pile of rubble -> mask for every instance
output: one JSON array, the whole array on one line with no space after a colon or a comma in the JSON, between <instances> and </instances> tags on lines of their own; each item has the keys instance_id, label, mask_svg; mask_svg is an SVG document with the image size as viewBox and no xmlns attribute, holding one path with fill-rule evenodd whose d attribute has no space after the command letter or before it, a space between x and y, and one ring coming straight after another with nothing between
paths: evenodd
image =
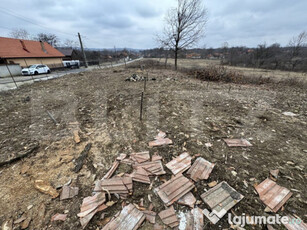
<instances>
[{"instance_id":1,"label":"pile of rubble","mask_svg":"<svg viewBox=\"0 0 307 230\"><path fill-rule=\"evenodd\" d=\"M129 230L137 229L142 225L145 220L154 225L153 229L163 229L165 227L156 222L157 215L160 218L163 224L171 228L178 228L181 230L199 230L204 229L204 215L213 225L226 215L228 211L240 202L245 197L238 192L225 181L218 183L214 181L208 184L209 190L203 189L200 195L201 200L197 200L194 193L197 191L194 183L203 180L207 180L217 166L201 157L194 159L189 153L185 152L176 157L164 165L161 157L157 152L152 155L147 151L140 152L128 154L122 153L117 156L112 166L102 179L96 181L92 196L84 198L78 215L82 228L86 227L96 213L101 212L101 219L105 220L103 230L109 230L124 229ZM289 189L280 186L275 182L279 172L278 170L270 170L271 176L258 185L255 185L255 189L259 196L261 201L267 206L266 211L277 213L292 195ZM54 197L60 196L60 200L69 199L77 195L80 190L76 187L72 187L68 184L64 185L60 194L42 181L36 181L36 188L42 192L52 195ZM127 198L132 197L134 189L133 182L148 184L149 188L153 193L141 198L139 204L128 202ZM153 147L173 144L172 140L166 137L166 133L160 131L153 141L148 143L149 147ZM223 139L228 147L249 147L253 145L245 139ZM111 218L104 218L105 212L102 212L115 204L118 200L122 200L121 210ZM122 173L114 175L120 164L129 164L133 169L132 174ZM164 167L170 170L172 176L169 180L161 179L164 183L154 188L154 184L159 177L166 174ZM158 213L154 211L154 206L152 202L153 196L157 196L162 203L163 201L164 209ZM51 221L65 221L67 214L56 213L52 218ZM188 211L176 211L174 207L174 203L188 207ZM306 228L293 228L294 225L284 225L289 229L307 229L306 223L302 223L299 227L306 227ZM145 207L144 202L145 198L149 203L148 207ZM199 207L203 202L206 204L203 210ZM89 150L91 146L87 146L85 152ZM271 225L267 227L274 229Z\"/></svg>"},{"instance_id":2,"label":"pile of rubble","mask_svg":"<svg viewBox=\"0 0 307 230\"><path fill-rule=\"evenodd\" d=\"M202 201L197 201L193 193L195 189L194 183L200 180L207 180L216 165L201 157L196 158L192 164L192 158L187 152L183 153L164 165L173 173L172 178L154 189L152 184L160 176L166 174L162 161L162 157L156 153L151 156L148 151L133 153L129 155L123 153L118 156L105 176L100 180L96 181L92 196L84 198L79 215L81 224L83 228L87 225L96 213L106 209L114 204L113 198L124 200L133 195L133 181L148 184L150 189L163 202L165 209L157 213L153 211L152 199L150 194L147 198L150 203L149 207L144 207L144 197L139 204L123 202L122 209L102 228L103 230L128 229L136 229L141 226L145 220L154 225L155 230L164 228L156 222L157 214L165 225L172 228L179 227L179 229L204 229L204 221L203 216L208 218L212 224L216 224L229 210L240 202L245 197L233 188L225 181L218 183L215 181L209 184L210 189L200 195L203 202L207 205L208 209L201 210L198 206ZM261 199L268 207L273 212L277 212L292 194L289 190L278 185L272 179L267 179L255 187ZM154 140L148 143L150 147L173 144L172 140L166 137L165 133L160 131ZM239 146L246 147L253 145L244 139L225 139L226 144L230 147L235 147ZM133 172L129 174L123 173L113 176L120 164L127 164L132 166ZM66 195L61 194L61 196L66 198L74 195L79 191L75 188L64 187L63 191ZM190 210L186 212L176 212L173 206L175 202L180 205L188 206Z\"/></svg>"},{"instance_id":3,"label":"pile of rubble","mask_svg":"<svg viewBox=\"0 0 307 230\"><path fill-rule=\"evenodd\" d=\"M129 77L124 80L126 81L143 81L145 78L144 77L134 73L135 74L133 74Z\"/></svg>"}]
</instances>

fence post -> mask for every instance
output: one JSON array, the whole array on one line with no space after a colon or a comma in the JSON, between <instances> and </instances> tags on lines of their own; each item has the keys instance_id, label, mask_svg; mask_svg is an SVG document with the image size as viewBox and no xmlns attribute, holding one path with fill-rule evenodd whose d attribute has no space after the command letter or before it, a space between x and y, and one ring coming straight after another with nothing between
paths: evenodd
<instances>
[{"instance_id":1,"label":"fence post","mask_svg":"<svg viewBox=\"0 0 307 230\"><path fill-rule=\"evenodd\" d=\"M10 75L12 79L15 84L16 88L18 88L17 84L9 68L7 64L6 65L6 66Z\"/></svg>"},{"instance_id":2,"label":"fence post","mask_svg":"<svg viewBox=\"0 0 307 230\"><path fill-rule=\"evenodd\" d=\"M141 93L141 98L140 111L140 120L142 120L142 116L143 104L143 96L144 92Z\"/></svg>"}]
</instances>

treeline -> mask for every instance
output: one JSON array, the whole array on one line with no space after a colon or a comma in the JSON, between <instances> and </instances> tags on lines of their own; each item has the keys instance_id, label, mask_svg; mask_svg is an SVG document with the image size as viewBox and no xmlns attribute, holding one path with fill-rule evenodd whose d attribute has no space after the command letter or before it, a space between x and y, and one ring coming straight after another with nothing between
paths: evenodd
<instances>
[{"instance_id":1,"label":"treeline","mask_svg":"<svg viewBox=\"0 0 307 230\"><path fill-rule=\"evenodd\" d=\"M203 59L220 60L221 64L226 65L257 68L299 71L307 72L307 32L303 32L297 36L291 39L286 47L282 47L278 42L271 45L264 44L260 44L255 48L250 48L242 46L240 47L228 47L227 43L223 44L223 47L219 48L199 49L187 49L181 50L178 57L180 58ZM143 51L144 57L165 58L174 58L174 52L160 48L148 50Z\"/></svg>"}]
</instances>

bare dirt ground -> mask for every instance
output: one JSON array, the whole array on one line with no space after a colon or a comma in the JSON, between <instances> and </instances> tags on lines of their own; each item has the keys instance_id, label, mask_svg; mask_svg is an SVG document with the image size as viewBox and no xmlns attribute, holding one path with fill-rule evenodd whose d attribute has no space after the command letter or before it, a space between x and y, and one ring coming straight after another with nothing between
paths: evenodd
<instances>
[{"instance_id":1,"label":"bare dirt ground","mask_svg":"<svg viewBox=\"0 0 307 230\"><path fill-rule=\"evenodd\" d=\"M114 69L96 70L86 73L74 74L58 79L27 85L18 90L1 93L0 104L1 129L0 144L1 159L7 159L19 152L29 150L34 145L38 146L28 156L0 167L0 223L10 220L15 220L24 215L31 220L28 229L82 229L77 215L84 197L91 195L95 180L100 179L108 170L119 153L130 153L137 151L149 150L152 155L155 151L163 157L163 162L167 163L174 157L186 151L192 156L200 156L217 164L208 180L196 183L197 190L192 191L199 201L200 196L212 181L225 181L246 197L231 210L238 215L271 215L264 212L265 205L261 202L253 187L268 177L270 169L279 169L280 173L277 183L291 190L293 195L278 213L279 215L296 214L306 222L307 198L306 188L307 180L306 166L307 142L307 90L290 87L282 87L271 84L258 86L207 82L189 78L185 75L171 70L148 69L149 74L144 101L144 116L142 121L139 120L140 95L143 89L144 82L125 82L125 78L138 71L134 68L118 68ZM35 189L33 182L38 179L49 181L53 187L59 187L69 181L80 189L79 195L71 199L62 201L57 198L53 199ZM128 198L128 202L138 203L143 197L147 208L149 204L146 194L153 194L148 185L134 182L133 196ZM167 132L169 138L173 140L173 145L149 149L148 144L157 133L158 129ZM222 138L247 138L254 146L247 148L228 148ZM75 162L87 143L93 143L88 157L79 174L74 172ZM206 229L229 229L227 215L214 226L205 218ZM86 229L101 229L104 224L97 213ZM120 199L116 204L106 210L106 218L111 217L120 210L122 201ZM63 222L51 222L50 218L57 213L68 213L68 218ZM154 211L158 212L165 209L159 197L153 195ZM81 141L78 145L73 139L73 130L79 130ZM133 171L129 166L120 166L115 174ZM153 229L153 225L145 222L140 229ZM58 124L54 123L47 114L47 110L52 113ZM283 115L287 110L298 115L293 117ZM160 178L171 179L171 172L165 168L168 173ZM186 210L186 207L175 204L175 210ZM264 226L247 226L246 229L262 229ZM159 180L154 183L154 188L163 183ZM205 143L213 143L211 148L205 147ZM203 202L198 207L207 208ZM230 171L235 171L238 175L233 175ZM244 179L249 187L244 186ZM14 228L20 229L19 223Z\"/></svg>"}]
</instances>

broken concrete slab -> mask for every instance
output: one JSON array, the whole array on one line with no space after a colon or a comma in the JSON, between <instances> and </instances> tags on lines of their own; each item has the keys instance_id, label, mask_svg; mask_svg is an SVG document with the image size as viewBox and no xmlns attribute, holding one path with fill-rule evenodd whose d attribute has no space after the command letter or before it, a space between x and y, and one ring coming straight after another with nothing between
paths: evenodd
<instances>
[{"instance_id":1,"label":"broken concrete slab","mask_svg":"<svg viewBox=\"0 0 307 230\"><path fill-rule=\"evenodd\" d=\"M172 205L171 207L167 209L162 211L158 214L164 224L168 225L169 227L174 228L178 226L179 226L179 222L174 209Z\"/></svg>"},{"instance_id":2,"label":"broken concrete slab","mask_svg":"<svg viewBox=\"0 0 307 230\"><path fill-rule=\"evenodd\" d=\"M190 178L196 182L199 180L207 180L209 177L215 165L215 164L208 161L203 158L199 157L198 157L193 164L189 170L188 170L187 174Z\"/></svg>"},{"instance_id":3,"label":"broken concrete slab","mask_svg":"<svg viewBox=\"0 0 307 230\"><path fill-rule=\"evenodd\" d=\"M140 167L136 169L132 172L131 176L133 181L135 181L143 183L150 184L150 181L149 174L144 168Z\"/></svg>"},{"instance_id":4,"label":"broken concrete slab","mask_svg":"<svg viewBox=\"0 0 307 230\"><path fill-rule=\"evenodd\" d=\"M60 200L63 200L72 198L77 195L78 195L79 189L78 187L71 187L67 185L64 185L62 189L61 195L60 196Z\"/></svg>"},{"instance_id":5,"label":"broken concrete slab","mask_svg":"<svg viewBox=\"0 0 307 230\"><path fill-rule=\"evenodd\" d=\"M196 199L194 195L190 192L189 192L178 200L177 203L182 205L189 206L191 208L193 208L196 202Z\"/></svg>"},{"instance_id":6,"label":"broken concrete slab","mask_svg":"<svg viewBox=\"0 0 307 230\"><path fill-rule=\"evenodd\" d=\"M182 175L183 174L178 174L178 175L174 177L170 180L166 182L158 187L154 189L154 192L159 195L159 196L166 205L169 206L192 190L195 186L190 180Z\"/></svg>"},{"instance_id":7,"label":"broken concrete slab","mask_svg":"<svg viewBox=\"0 0 307 230\"><path fill-rule=\"evenodd\" d=\"M275 182L268 178L254 188L256 189L256 190L259 195L259 196L263 203L267 205L273 212L277 212L286 202L292 195L292 192L288 189L280 186Z\"/></svg>"},{"instance_id":8,"label":"broken concrete slab","mask_svg":"<svg viewBox=\"0 0 307 230\"><path fill-rule=\"evenodd\" d=\"M101 229L104 230L115 230L120 229L131 230L135 230L139 228L139 227L145 219L145 214L137 209L133 204L128 204L130 205L125 206L117 217L112 220L106 225Z\"/></svg>"},{"instance_id":9,"label":"broken concrete slab","mask_svg":"<svg viewBox=\"0 0 307 230\"><path fill-rule=\"evenodd\" d=\"M115 160L113 163L112 167L110 169L107 173L103 178L104 179L109 179L114 173L118 167L119 165L119 161Z\"/></svg>"},{"instance_id":10,"label":"broken concrete slab","mask_svg":"<svg viewBox=\"0 0 307 230\"><path fill-rule=\"evenodd\" d=\"M202 200L211 208L212 212L210 213L209 214L209 210L205 209L203 210L203 214L214 224L215 224L234 206L240 201L242 200L244 196L239 193L225 182L226 181L223 181L211 189L201 195Z\"/></svg>"},{"instance_id":11,"label":"broken concrete slab","mask_svg":"<svg viewBox=\"0 0 307 230\"><path fill-rule=\"evenodd\" d=\"M141 167L146 170L149 174L149 176L151 176L158 175L156 176L162 175L166 173L164 170L161 159L157 161L146 162L139 164L137 164L133 165L133 168L136 169L140 167Z\"/></svg>"},{"instance_id":12,"label":"broken concrete slab","mask_svg":"<svg viewBox=\"0 0 307 230\"><path fill-rule=\"evenodd\" d=\"M191 165L191 161L192 157L186 152L184 153L183 153L166 164L166 167L170 169L174 175L176 175L180 173L182 173L188 169Z\"/></svg>"},{"instance_id":13,"label":"broken concrete slab","mask_svg":"<svg viewBox=\"0 0 307 230\"><path fill-rule=\"evenodd\" d=\"M147 221L152 224L155 224L156 214L157 213L152 211L146 210L143 211L143 212L145 215Z\"/></svg>"},{"instance_id":14,"label":"broken concrete slab","mask_svg":"<svg viewBox=\"0 0 307 230\"><path fill-rule=\"evenodd\" d=\"M130 154L130 158L134 161L138 163L142 163L150 160L150 158L149 151L145 151L141 152L135 153Z\"/></svg>"},{"instance_id":15,"label":"broken concrete slab","mask_svg":"<svg viewBox=\"0 0 307 230\"><path fill-rule=\"evenodd\" d=\"M245 139L224 139L224 140L229 147L249 147L253 145L247 140Z\"/></svg>"}]
</instances>

